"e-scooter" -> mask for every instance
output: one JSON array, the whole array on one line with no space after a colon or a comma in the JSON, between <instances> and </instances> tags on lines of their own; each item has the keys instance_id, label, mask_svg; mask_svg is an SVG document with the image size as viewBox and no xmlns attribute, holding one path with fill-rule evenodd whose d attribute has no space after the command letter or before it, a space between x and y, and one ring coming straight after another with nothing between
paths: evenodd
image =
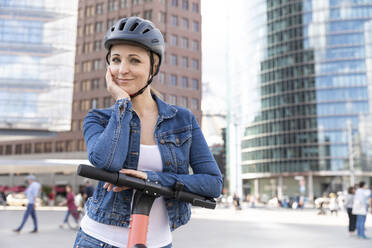
<instances>
[{"instance_id":1,"label":"e-scooter","mask_svg":"<svg viewBox=\"0 0 372 248\"><path fill-rule=\"evenodd\" d=\"M133 204L130 221L130 227L127 248L146 248L147 233L149 221L149 216L152 205L155 199L161 196L191 203L194 206L198 206L206 208L213 209L216 207L216 202L213 198L209 198L199 195L184 191L184 184L177 182L173 188L165 187L150 181L133 177L117 172L111 172L101 169L96 168L92 166L80 164L78 167L78 175L93 179L107 182L120 187L122 186L129 187L136 190L133 201Z\"/></svg>"}]
</instances>

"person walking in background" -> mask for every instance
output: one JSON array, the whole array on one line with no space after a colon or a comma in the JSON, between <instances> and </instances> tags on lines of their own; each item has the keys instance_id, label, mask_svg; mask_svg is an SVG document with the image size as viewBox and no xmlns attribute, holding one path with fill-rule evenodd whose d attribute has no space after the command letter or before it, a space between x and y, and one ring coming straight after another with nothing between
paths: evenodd
<instances>
[{"instance_id":1,"label":"person walking in background","mask_svg":"<svg viewBox=\"0 0 372 248\"><path fill-rule=\"evenodd\" d=\"M233 201L235 208L235 210L241 210L240 202L240 198L237 193L234 193L233 197Z\"/></svg>"},{"instance_id":2,"label":"person walking in background","mask_svg":"<svg viewBox=\"0 0 372 248\"><path fill-rule=\"evenodd\" d=\"M94 188L90 183L89 179L85 179L85 187L83 197L84 203L85 205L85 203L88 199L88 198L92 196L94 191Z\"/></svg>"},{"instance_id":3,"label":"person walking in background","mask_svg":"<svg viewBox=\"0 0 372 248\"><path fill-rule=\"evenodd\" d=\"M65 205L66 204L68 209L65 215L64 221L63 222L60 226L60 228L62 228L66 227L70 215L72 215L74 219L77 224L79 223L79 214L77 210L77 208L75 204L75 199L74 194L72 191L72 186L70 185L66 185L66 193L67 191L66 199L65 201L61 203L61 205Z\"/></svg>"},{"instance_id":4,"label":"person walking in background","mask_svg":"<svg viewBox=\"0 0 372 248\"><path fill-rule=\"evenodd\" d=\"M334 212L337 217L338 213L338 209L339 209L337 198L335 193L331 192L329 195L329 206L330 214L332 215Z\"/></svg>"},{"instance_id":5,"label":"person walking in background","mask_svg":"<svg viewBox=\"0 0 372 248\"><path fill-rule=\"evenodd\" d=\"M31 175L30 175L26 177L27 180L29 185L25 191L28 200L28 204L21 224L18 228L13 230L15 232L19 233L23 227L27 220L30 214L33 220L34 228L31 232L32 233L37 233L38 231L37 218L35 208L35 204L37 196L39 195L41 186L40 183L36 182L36 180L35 176Z\"/></svg>"},{"instance_id":6,"label":"person walking in background","mask_svg":"<svg viewBox=\"0 0 372 248\"><path fill-rule=\"evenodd\" d=\"M371 193L366 184L363 180L359 184L359 188L356 190L354 198L352 210L352 214L356 215L357 217L356 224L357 234L359 238L368 239L366 235L365 234L365 226L366 216L368 212L368 208L369 198Z\"/></svg>"},{"instance_id":7,"label":"person walking in background","mask_svg":"<svg viewBox=\"0 0 372 248\"><path fill-rule=\"evenodd\" d=\"M355 216L352 212L354 197L355 192L355 188L353 187L349 187L348 189L347 196L346 194L344 205L348 215L349 220L348 231L349 229L349 234L352 235L354 234L356 227L356 214Z\"/></svg>"}]
</instances>

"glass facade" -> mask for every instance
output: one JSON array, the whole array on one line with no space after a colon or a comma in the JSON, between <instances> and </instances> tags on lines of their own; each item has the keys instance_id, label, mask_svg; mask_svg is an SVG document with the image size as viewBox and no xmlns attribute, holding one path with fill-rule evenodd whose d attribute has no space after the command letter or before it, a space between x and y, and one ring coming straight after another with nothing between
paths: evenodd
<instances>
[{"instance_id":1,"label":"glass facade","mask_svg":"<svg viewBox=\"0 0 372 248\"><path fill-rule=\"evenodd\" d=\"M247 36L242 35L241 44L232 48L232 54L245 54L246 61L242 62L235 58L230 59L232 84L240 88L239 95L244 107L241 111L241 119L244 131L241 147L241 157L242 173L275 173L317 171L342 171L349 170L349 134L351 137L355 170L372 171L372 165L368 164L369 159L367 138L361 135L371 133L361 129L362 124L371 119L372 51L372 0L249 0L245 7L251 10L244 20L240 20L248 29ZM348 129L349 122L352 128Z\"/></svg>"},{"instance_id":2,"label":"glass facade","mask_svg":"<svg viewBox=\"0 0 372 248\"><path fill-rule=\"evenodd\" d=\"M76 32L76 15L77 3L73 0L64 1L44 0L0 0L0 129L58 131L70 130L73 76L74 70L74 52Z\"/></svg>"}]
</instances>

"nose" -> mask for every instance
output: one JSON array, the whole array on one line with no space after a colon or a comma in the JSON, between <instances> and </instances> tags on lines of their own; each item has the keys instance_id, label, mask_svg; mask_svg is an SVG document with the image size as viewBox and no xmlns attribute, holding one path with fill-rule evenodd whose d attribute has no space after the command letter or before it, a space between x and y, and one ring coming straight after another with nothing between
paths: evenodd
<instances>
[{"instance_id":1,"label":"nose","mask_svg":"<svg viewBox=\"0 0 372 248\"><path fill-rule=\"evenodd\" d=\"M121 62L119 70L119 73L124 75L125 74L129 72L129 67L128 63L127 63L123 61L124 62Z\"/></svg>"}]
</instances>

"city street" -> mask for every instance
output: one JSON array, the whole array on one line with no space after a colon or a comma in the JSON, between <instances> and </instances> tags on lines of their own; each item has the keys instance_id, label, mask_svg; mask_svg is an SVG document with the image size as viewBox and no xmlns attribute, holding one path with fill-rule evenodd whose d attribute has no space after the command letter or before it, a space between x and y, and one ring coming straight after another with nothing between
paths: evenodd
<instances>
[{"instance_id":1,"label":"city street","mask_svg":"<svg viewBox=\"0 0 372 248\"><path fill-rule=\"evenodd\" d=\"M176 230L174 234L174 248L209 247L227 248L236 247L252 247L263 248L267 247L286 248L296 247L307 248L372 248L372 240L360 240L355 237L349 237L346 226L348 216L343 212L339 212L339 216L318 216L316 210L294 210L272 209L245 209L238 212L232 209L218 209L213 211L202 209L193 209L193 217L189 224ZM34 248L61 248L72 247L75 236L75 231L58 228L65 214L60 208L57 210L39 209L38 213L40 230L39 234L30 234L29 232L32 228L32 222L30 218L20 235L10 231L19 224L23 215L23 210L0 210L0 247ZM370 214L367 218L367 236L372 237L372 217Z\"/></svg>"}]
</instances>

